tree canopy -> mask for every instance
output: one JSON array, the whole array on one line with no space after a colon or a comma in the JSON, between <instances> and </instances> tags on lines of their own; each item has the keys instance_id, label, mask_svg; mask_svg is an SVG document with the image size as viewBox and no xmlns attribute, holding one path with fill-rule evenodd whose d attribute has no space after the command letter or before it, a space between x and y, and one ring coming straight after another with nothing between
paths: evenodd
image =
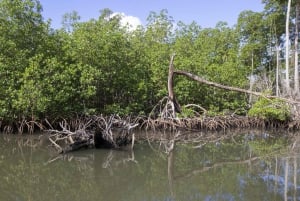
<instances>
[{"instance_id":1,"label":"tree canopy","mask_svg":"<svg viewBox=\"0 0 300 201\"><path fill-rule=\"evenodd\" d=\"M101 10L98 19L94 19L84 22L79 22L80 16L76 11L63 15L62 29L52 29L50 21L45 21L42 15L42 6L38 0L0 0L0 118L11 121L23 118L39 119L46 117L65 116L77 113L88 114L99 113L138 114L147 114L161 98L167 95L167 82L169 57L172 53L176 53L175 67L179 69L183 69L198 75L210 81L232 86L263 92L268 91L275 93L276 87L280 87L281 94L285 95L284 76L284 66L276 60L275 48L279 50L280 60L287 59L297 68L296 62L293 55L289 58L284 58L285 33L283 20L286 15L287 2L278 0L264 0L265 8L264 12L243 11L239 16L235 26L229 27L226 22L220 22L211 28L203 28L195 22L188 24L181 22L175 22L166 9L159 12L150 12L145 25L133 30L123 26L120 15L112 15L113 11L106 9ZM182 77L176 77L175 82L175 90L180 104L195 103L213 112L234 111L247 111L255 100L249 101L248 95L218 89L192 82ZM296 11L299 3L292 0L291 18L290 43L295 51L299 48L295 46L295 35L299 34L295 27ZM296 75L292 74L290 84L299 82ZM276 66L280 68L280 75L276 77ZM279 86L274 85L279 78Z\"/></svg>"}]
</instances>

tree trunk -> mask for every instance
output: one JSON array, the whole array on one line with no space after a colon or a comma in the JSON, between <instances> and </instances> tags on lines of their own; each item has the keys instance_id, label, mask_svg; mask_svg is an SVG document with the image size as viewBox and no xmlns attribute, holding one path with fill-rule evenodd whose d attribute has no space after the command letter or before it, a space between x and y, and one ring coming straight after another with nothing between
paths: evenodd
<instances>
[{"instance_id":1,"label":"tree trunk","mask_svg":"<svg viewBox=\"0 0 300 201\"><path fill-rule=\"evenodd\" d=\"M286 51L285 53L286 57L285 64L286 71L285 84L286 92L289 97L290 95L290 91L289 74L289 23L291 3L291 0L288 0L288 4L286 18L286 30L285 43L285 47Z\"/></svg>"},{"instance_id":2,"label":"tree trunk","mask_svg":"<svg viewBox=\"0 0 300 201\"><path fill-rule=\"evenodd\" d=\"M168 95L170 103L169 104L171 105L172 113L173 113L172 118L175 118L176 116L176 112L181 112L181 109L179 104L174 94L173 88L174 82L173 84L174 75L173 77L174 71L174 65L173 63L175 55L174 53L171 57L169 66L168 83Z\"/></svg>"},{"instance_id":3,"label":"tree trunk","mask_svg":"<svg viewBox=\"0 0 300 201\"><path fill-rule=\"evenodd\" d=\"M250 82L250 86L249 90L252 91L254 82L252 76L253 76L254 62L254 55L252 50L251 59L251 71ZM250 94L249 97L249 105L253 104L252 103L252 94Z\"/></svg>"},{"instance_id":4,"label":"tree trunk","mask_svg":"<svg viewBox=\"0 0 300 201\"><path fill-rule=\"evenodd\" d=\"M298 27L299 22L300 12L299 13L300 5L298 0L296 3L296 9L295 26L295 43L294 41L295 49L295 59L294 76L294 92L295 97L298 97L299 95L299 71L298 62L299 64L298 57L298 44L299 36L298 38L299 30L299 25Z\"/></svg>"},{"instance_id":5,"label":"tree trunk","mask_svg":"<svg viewBox=\"0 0 300 201\"><path fill-rule=\"evenodd\" d=\"M276 96L279 96L279 71L280 63L279 54L280 48L276 43Z\"/></svg>"}]
</instances>

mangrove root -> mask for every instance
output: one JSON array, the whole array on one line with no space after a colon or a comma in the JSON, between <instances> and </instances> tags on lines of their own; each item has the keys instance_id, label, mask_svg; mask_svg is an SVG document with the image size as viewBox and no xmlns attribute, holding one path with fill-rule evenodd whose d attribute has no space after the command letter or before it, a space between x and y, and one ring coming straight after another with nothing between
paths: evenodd
<instances>
[{"instance_id":1,"label":"mangrove root","mask_svg":"<svg viewBox=\"0 0 300 201\"><path fill-rule=\"evenodd\" d=\"M65 153L78 150L84 148L110 148L108 149L120 148L129 145L133 148L134 142L134 135L132 132L133 129L139 125L139 124L134 121L130 119L122 120L118 115L112 115L106 118L102 116L91 116L88 118L84 118L79 121L77 128L76 127L74 132L70 130L70 126L66 120L59 123L61 130L53 130L55 129L46 130L50 133L49 140L59 153Z\"/></svg>"}]
</instances>

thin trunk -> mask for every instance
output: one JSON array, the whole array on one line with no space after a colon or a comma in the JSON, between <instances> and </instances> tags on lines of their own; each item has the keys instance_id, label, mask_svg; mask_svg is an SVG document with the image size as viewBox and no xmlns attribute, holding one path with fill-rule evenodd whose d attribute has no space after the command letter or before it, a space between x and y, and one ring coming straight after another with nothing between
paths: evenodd
<instances>
[{"instance_id":1,"label":"thin trunk","mask_svg":"<svg viewBox=\"0 0 300 201\"><path fill-rule=\"evenodd\" d=\"M287 95L290 95L290 91L289 74L289 24L290 12L291 4L291 0L288 0L288 4L286 18L286 34L285 43L286 53L285 51L286 56L285 61L286 73L285 83L286 87L286 91Z\"/></svg>"},{"instance_id":2,"label":"thin trunk","mask_svg":"<svg viewBox=\"0 0 300 201\"><path fill-rule=\"evenodd\" d=\"M295 34L295 61L294 78L294 88L295 96L298 97L299 95L299 78L298 61L298 45L299 35L298 37L299 31L299 25L298 27L299 21L299 14L300 14L299 10L300 4L299 6L299 1L297 1L296 6L296 10L295 27Z\"/></svg>"},{"instance_id":3,"label":"thin trunk","mask_svg":"<svg viewBox=\"0 0 300 201\"><path fill-rule=\"evenodd\" d=\"M279 84L280 78L279 73L281 64L280 59L280 51L281 49L278 43L278 40L276 36L278 34L276 34L277 32L275 24L271 26L274 26L275 43L276 51L276 78L275 76L276 80L276 96L278 96L279 98L280 92Z\"/></svg>"},{"instance_id":4,"label":"thin trunk","mask_svg":"<svg viewBox=\"0 0 300 201\"><path fill-rule=\"evenodd\" d=\"M252 55L251 62L251 70L250 85L250 89L248 90L252 91L253 87L253 82L254 82L252 77L253 73L254 65L254 57L253 52L252 50L252 54L251 57ZM249 97L249 104L253 103L252 102L252 94L250 94Z\"/></svg>"},{"instance_id":5,"label":"thin trunk","mask_svg":"<svg viewBox=\"0 0 300 201\"><path fill-rule=\"evenodd\" d=\"M279 47L280 46L276 45L276 96L279 96L279 62L280 64L279 55Z\"/></svg>"}]
</instances>

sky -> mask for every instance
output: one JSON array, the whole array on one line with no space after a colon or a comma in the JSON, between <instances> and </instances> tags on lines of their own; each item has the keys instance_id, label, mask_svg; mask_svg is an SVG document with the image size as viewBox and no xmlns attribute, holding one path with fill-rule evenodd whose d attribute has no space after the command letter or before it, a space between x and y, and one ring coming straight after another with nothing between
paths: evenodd
<instances>
[{"instance_id":1,"label":"sky","mask_svg":"<svg viewBox=\"0 0 300 201\"><path fill-rule=\"evenodd\" d=\"M87 21L93 18L96 19L100 16L100 10L107 8L117 13L122 13L125 22L133 23L133 26L139 24L146 25L148 15L153 11L158 13L163 9L167 9L169 16L172 16L175 22L182 21L186 24L189 24L194 21L203 28L214 27L220 21L227 22L230 27L236 24L238 16L243 10L251 10L257 12L263 11L263 5L260 0L143 0L145 1L139 0L40 0L43 7L43 15L45 20L52 19L51 24L53 28L61 28L62 17L65 13L69 13L73 11L77 11L82 21Z\"/></svg>"}]
</instances>

